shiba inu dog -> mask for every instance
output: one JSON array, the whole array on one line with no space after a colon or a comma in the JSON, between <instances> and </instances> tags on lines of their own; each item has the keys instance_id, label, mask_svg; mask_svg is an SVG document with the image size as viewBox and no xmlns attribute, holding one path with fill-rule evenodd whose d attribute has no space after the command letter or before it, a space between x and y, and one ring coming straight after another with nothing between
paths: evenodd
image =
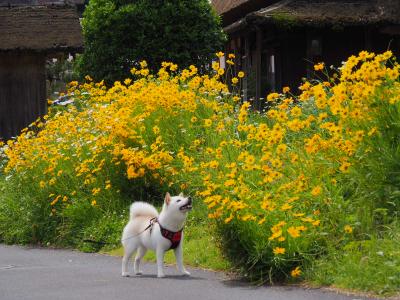
<instances>
[{"instance_id":1,"label":"shiba inu dog","mask_svg":"<svg viewBox=\"0 0 400 300\"><path fill-rule=\"evenodd\" d=\"M128 263L132 254L136 251L136 256L134 262L134 275L141 275L140 263L147 250L151 249L156 252L157 266L157 277L161 278L165 276L163 269L165 252L170 249L174 249L178 271L185 275L190 275L183 265L182 256L183 229L187 214L192 208L192 201L190 197L184 197L182 193L178 196L171 196L168 192L165 197L162 210L159 214L155 207L147 203L141 202L134 202L130 208L130 219L128 223L124 228L121 241L124 248L124 255L122 261L122 276L126 277L129 276L128 267Z\"/></svg>"}]
</instances>

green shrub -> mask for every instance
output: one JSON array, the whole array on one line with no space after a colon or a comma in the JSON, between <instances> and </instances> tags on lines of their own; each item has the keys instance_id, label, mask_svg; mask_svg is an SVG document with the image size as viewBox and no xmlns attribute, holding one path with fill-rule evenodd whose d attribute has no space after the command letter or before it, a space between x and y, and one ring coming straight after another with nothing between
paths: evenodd
<instances>
[{"instance_id":1,"label":"green shrub","mask_svg":"<svg viewBox=\"0 0 400 300\"><path fill-rule=\"evenodd\" d=\"M222 48L225 38L219 23L219 19L208 0L193 1L189 0L172 0L164 1L144 0L134 1L100 0L91 0L84 13L83 28L85 43L85 52L80 58L79 72L84 76L89 75L99 81L103 79L110 84L117 80L122 80L128 77L130 69L138 66L140 61L146 60L151 70L155 73L166 58L184 68L192 64L203 70L210 62L215 52Z\"/></svg>"}]
</instances>

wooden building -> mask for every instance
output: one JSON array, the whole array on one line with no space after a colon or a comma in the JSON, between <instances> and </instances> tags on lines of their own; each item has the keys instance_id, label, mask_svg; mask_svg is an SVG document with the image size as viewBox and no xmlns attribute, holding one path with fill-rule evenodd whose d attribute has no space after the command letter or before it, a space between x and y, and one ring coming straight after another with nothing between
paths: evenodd
<instances>
[{"instance_id":1,"label":"wooden building","mask_svg":"<svg viewBox=\"0 0 400 300\"><path fill-rule=\"evenodd\" d=\"M265 97L267 93L274 91L281 91L282 87L289 86L295 93L303 77L312 76L314 63L325 62L327 66L340 66L342 61L351 55L363 50L381 52L390 49L398 56L400 48L400 0L304 0L212 0L217 13L221 16L224 29L229 38L225 51L236 54L236 70L244 70L247 74L244 84L244 99L253 98L256 102L257 108L261 108L263 103L259 99Z\"/></svg>"},{"instance_id":2,"label":"wooden building","mask_svg":"<svg viewBox=\"0 0 400 300\"><path fill-rule=\"evenodd\" d=\"M75 6L64 0L0 0L0 139L6 140L16 135L24 128L41 116L45 114L47 109L45 63L46 57L55 56L60 53L64 53L80 51L83 46L80 23Z\"/></svg>"}]
</instances>

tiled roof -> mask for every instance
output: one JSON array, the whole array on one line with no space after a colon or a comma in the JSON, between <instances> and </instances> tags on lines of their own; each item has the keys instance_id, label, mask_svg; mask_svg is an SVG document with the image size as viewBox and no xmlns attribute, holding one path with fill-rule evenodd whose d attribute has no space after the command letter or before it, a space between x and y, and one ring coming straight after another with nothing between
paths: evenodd
<instances>
[{"instance_id":1,"label":"tiled roof","mask_svg":"<svg viewBox=\"0 0 400 300\"><path fill-rule=\"evenodd\" d=\"M221 15L243 4L247 2L250 2L250 0L212 0L212 4L216 10L219 15Z\"/></svg>"},{"instance_id":2,"label":"tiled roof","mask_svg":"<svg viewBox=\"0 0 400 300\"><path fill-rule=\"evenodd\" d=\"M16 50L55 51L69 51L78 50L83 47L83 42L80 23L75 7L60 5L53 5L49 6L24 6L10 7L0 6L0 50Z\"/></svg>"},{"instance_id":3,"label":"tiled roof","mask_svg":"<svg viewBox=\"0 0 400 300\"><path fill-rule=\"evenodd\" d=\"M315 24L333 24L337 25L344 24L374 24L383 23L400 24L400 0L348 0L344 1L322 0L284 0L267 7L259 10L252 13L248 16L261 18L284 22L284 21L293 22Z\"/></svg>"}]
</instances>

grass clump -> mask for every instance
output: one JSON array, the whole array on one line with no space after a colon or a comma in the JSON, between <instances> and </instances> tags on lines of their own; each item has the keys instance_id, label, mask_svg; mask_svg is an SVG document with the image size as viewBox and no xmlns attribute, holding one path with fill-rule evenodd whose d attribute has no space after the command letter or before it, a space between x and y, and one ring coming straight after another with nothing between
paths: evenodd
<instances>
[{"instance_id":1,"label":"grass clump","mask_svg":"<svg viewBox=\"0 0 400 300\"><path fill-rule=\"evenodd\" d=\"M312 282L319 285L328 285L340 288L368 292L373 292L382 296L389 296L399 292L398 288L400 285L400 276L399 247L400 241L399 228L392 230L390 235L386 235L380 238L372 237L367 240L352 241L342 248L338 249L330 249L328 256L314 261L312 266L307 269L306 277Z\"/></svg>"}]
</instances>

